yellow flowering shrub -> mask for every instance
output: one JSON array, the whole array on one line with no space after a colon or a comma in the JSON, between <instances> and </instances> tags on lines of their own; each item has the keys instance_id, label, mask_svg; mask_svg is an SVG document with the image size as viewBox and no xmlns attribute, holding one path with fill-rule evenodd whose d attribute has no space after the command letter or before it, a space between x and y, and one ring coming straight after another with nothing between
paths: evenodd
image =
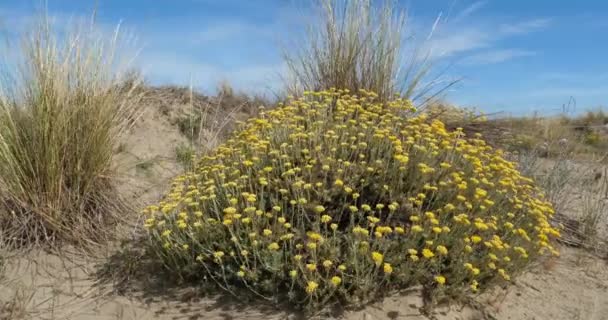
<instances>
[{"instance_id":1,"label":"yellow flowering shrub","mask_svg":"<svg viewBox=\"0 0 608 320\"><path fill-rule=\"evenodd\" d=\"M355 95L344 89L310 93L250 120L215 152L198 160L193 171L176 178L165 200L145 209L150 248L169 270L185 278L213 280L226 291L251 290L259 297L292 302L304 308L318 307L330 302L361 304L376 296L417 284L440 293L475 292L494 281L507 281L533 259L543 254L557 254L551 240L560 234L548 221L554 210L529 178L521 176L514 166L478 137L466 138L460 129L449 133L440 121L417 115L410 102L399 98L387 103L377 102L375 94L362 91Z\"/></svg>"}]
</instances>

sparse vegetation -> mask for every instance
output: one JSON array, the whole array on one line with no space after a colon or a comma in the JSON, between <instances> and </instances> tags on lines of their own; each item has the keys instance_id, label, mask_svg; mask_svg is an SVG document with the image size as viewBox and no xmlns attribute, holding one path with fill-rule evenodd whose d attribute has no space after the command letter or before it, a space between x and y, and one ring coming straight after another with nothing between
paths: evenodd
<instances>
[{"instance_id":1,"label":"sparse vegetation","mask_svg":"<svg viewBox=\"0 0 608 320\"><path fill-rule=\"evenodd\" d=\"M175 148L176 158L177 162L187 171L193 168L194 160L195 160L196 152L192 146L185 144L180 144Z\"/></svg>"},{"instance_id":2,"label":"sparse vegetation","mask_svg":"<svg viewBox=\"0 0 608 320\"><path fill-rule=\"evenodd\" d=\"M594 112L590 112L585 115L576 117L559 116L549 117L499 117L489 120L484 123L465 121L453 121L452 126L463 126L466 131L482 131L488 133L487 137L491 143L511 152L533 152L543 157L557 158L564 157L580 159L596 159L605 155L608 148L608 130L604 125L600 125L602 116L593 116Z\"/></svg>"},{"instance_id":3,"label":"sparse vegetation","mask_svg":"<svg viewBox=\"0 0 608 320\"><path fill-rule=\"evenodd\" d=\"M67 276L42 285L33 278L44 272L32 272L31 285L5 286L4 270L14 273L15 248L39 246L63 249L102 243L109 236L123 238L123 229L107 227L113 222L127 220L129 239L97 275L96 287L113 282L116 294L153 286L151 293L173 298L172 284L198 286L183 299L189 307L196 304L190 295L219 289L240 299L250 297L312 314L365 305L393 293L420 290L423 302L412 309L427 313L440 301L472 301L478 292L508 283L544 256L553 269L563 245L586 249L581 253L608 258L608 116L601 109L578 116L488 118L474 109L463 109L433 98L451 85L429 80L433 66L430 57L406 50L406 15L387 0L374 6L371 0L316 0L318 12L301 47L291 47L283 54L289 73L285 102L274 102L233 89L227 81L220 84L215 96L206 96L187 87L140 87L139 74L121 71L119 30L110 38L91 24L78 25L66 34L56 32L45 19L24 39L21 66L1 64L0 107L0 319L18 319L54 313L55 304L66 300L60 283L69 282L73 294L65 305L91 297L91 274L100 266L78 261L81 251L65 260L60 249L49 254L65 269ZM131 216L117 189L128 183L144 185L133 192L133 203L157 201L170 176L180 172L161 201L143 208L143 217ZM139 119L138 106L153 106L138 129L151 135L124 141L118 138ZM538 281L572 276L571 283L590 280L571 269ZM125 159L128 176L115 176L114 154ZM81 272L87 276L79 290L72 282ZM49 298L38 287L53 287ZM142 286L133 286L135 278L146 278ZM607 282L599 280L596 292L602 291ZM33 314L41 304L51 307ZM123 318L122 304L115 317Z\"/></svg>"},{"instance_id":4,"label":"sparse vegetation","mask_svg":"<svg viewBox=\"0 0 608 320\"><path fill-rule=\"evenodd\" d=\"M139 162L135 165L136 169L142 172L147 172L153 167L155 163L155 159L146 159L148 160L143 160Z\"/></svg>"},{"instance_id":5,"label":"sparse vegetation","mask_svg":"<svg viewBox=\"0 0 608 320\"><path fill-rule=\"evenodd\" d=\"M403 57L407 29L405 12L394 7L390 1L384 1L382 7L374 6L370 0L317 0L317 14L310 24L305 39L301 40L302 45L286 49L283 56L289 71L287 87L292 94L298 95L307 90L318 91L333 88L348 89L353 92L363 89L378 93L380 99L387 101L398 94L407 99L417 100L428 95L433 96L450 85L446 85L435 92L437 81L430 81L426 78L431 70L432 64L428 56L421 55L416 51L405 61Z\"/></svg>"},{"instance_id":6,"label":"sparse vegetation","mask_svg":"<svg viewBox=\"0 0 608 320\"><path fill-rule=\"evenodd\" d=\"M289 300L313 312L328 303L336 302L358 306L376 297L421 283L434 298L475 292L495 281L507 281L540 255L557 252L551 243L560 233L548 224L553 210L530 180L520 175L514 165L478 138L466 139L461 131L448 132L439 120L429 121L426 115L414 116L411 101L400 99L381 104L375 94L362 91L356 97L339 90L311 94L248 121L246 126L213 153L200 159L194 171L176 178L168 196L156 206L145 209L151 251L171 273L184 279L215 281L219 287L234 294L246 288L259 297L273 301Z\"/></svg>"},{"instance_id":7,"label":"sparse vegetation","mask_svg":"<svg viewBox=\"0 0 608 320\"><path fill-rule=\"evenodd\" d=\"M114 51L120 43L117 32L110 40L95 30L93 25L79 25L60 40L47 20L43 20L24 40L23 65L2 70L1 74L12 76L4 82L0 95L0 189L3 208L0 212L0 230L17 245L63 241L82 244L100 240L106 224L120 209L120 196L116 194L110 180L112 176L111 165L113 151L117 145L117 138L134 118L133 102L138 98L134 91L138 81L125 82L122 74L115 73L116 63Z\"/></svg>"}]
</instances>

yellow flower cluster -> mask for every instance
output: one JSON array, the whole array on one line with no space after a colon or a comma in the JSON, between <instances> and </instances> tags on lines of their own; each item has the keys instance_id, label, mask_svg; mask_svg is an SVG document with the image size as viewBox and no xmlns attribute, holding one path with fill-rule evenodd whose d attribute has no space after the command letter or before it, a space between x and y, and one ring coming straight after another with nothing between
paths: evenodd
<instances>
[{"instance_id":1,"label":"yellow flower cluster","mask_svg":"<svg viewBox=\"0 0 608 320\"><path fill-rule=\"evenodd\" d=\"M171 271L218 280L222 284L240 284L262 296L275 294L278 288L289 292L286 296L295 301L307 301L306 307L333 300L364 302L375 294L417 283L442 290L476 291L495 278L506 281L530 261L544 253L558 254L551 241L560 234L548 221L554 210L533 183L479 137L466 138L461 129L449 132L441 122L417 114L409 101L398 98L387 103L377 102L375 94L363 91L351 95L347 90L330 90L310 93L244 123L231 139L198 161L193 171L176 178L164 201L143 211L152 249Z\"/></svg>"}]
</instances>

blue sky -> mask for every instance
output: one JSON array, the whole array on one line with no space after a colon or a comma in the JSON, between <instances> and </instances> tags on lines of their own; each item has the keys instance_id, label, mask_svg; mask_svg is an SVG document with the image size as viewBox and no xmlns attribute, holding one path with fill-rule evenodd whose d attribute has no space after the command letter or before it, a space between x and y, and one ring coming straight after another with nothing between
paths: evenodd
<instances>
[{"instance_id":1,"label":"blue sky","mask_svg":"<svg viewBox=\"0 0 608 320\"><path fill-rule=\"evenodd\" d=\"M502 112L521 114L537 111L545 113L554 113L573 96L576 101L576 112L608 105L608 1L524 0L411 0L398 2L398 6L408 11L408 27L415 39L424 39L438 16L441 20L431 39L423 48L430 50L437 66L445 69L444 78L462 78L461 82L447 93L446 99L457 104L476 108L489 112ZM280 52L281 45L297 40L303 25L311 16L306 0L97 0L99 25L109 30L118 23L137 39L137 47L142 48L134 62L153 84L187 84L191 81L200 88L211 92L220 80L226 80L239 89L269 94L280 86L280 75L284 70ZM0 20L10 34L25 27L43 3L38 0L0 1ZM92 0L46 0L50 13L60 24L91 13L96 3Z\"/></svg>"}]
</instances>

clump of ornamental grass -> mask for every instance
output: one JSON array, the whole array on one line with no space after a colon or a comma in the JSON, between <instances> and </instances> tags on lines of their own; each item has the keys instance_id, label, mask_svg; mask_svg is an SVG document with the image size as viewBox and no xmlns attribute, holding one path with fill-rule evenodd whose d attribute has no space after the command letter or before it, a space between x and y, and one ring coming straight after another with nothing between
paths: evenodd
<instances>
[{"instance_id":1,"label":"clump of ornamental grass","mask_svg":"<svg viewBox=\"0 0 608 320\"><path fill-rule=\"evenodd\" d=\"M215 281L222 289L237 295L248 289L259 297L273 301L289 301L294 305L311 311L333 302L355 307L385 294L420 284L436 297L477 292L495 282L508 281L532 261L544 254L558 254L551 242L560 233L548 223L553 210L531 179L521 176L514 163L504 160L501 151L494 150L478 137L466 138L461 130L447 131L442 122L417 114L410 101L398 98L386 103L379 101L374 93L362 91L356 94L334 89L311 93L250 120L216 151L199 159L194 170L175 179L170 192L163 201L144 210L150 252L173 274L188 280Z\"/></svg>"},{"instance_id":2,"label":"clump of ornamental grass","mask_svg":"<svg viewBox=\"0 0 608 320\"><path fill-rule=\"evenodd\" d=\"M381 101L389 100L397 93L404 97L425 102L451 86L454 82L438 86L439 78L427 79L432 70L433 64L428 53L421 52L419 48L405 48L413 38L409 33L405 12L394 6L393 1L347 0L316 0L312 2L315 10L305 35L293 45L288 45L283 56L288 72L287 90L298 96L303 90L320 91L334 87L348 89L354 92L360 89L372 91L378 94Z\"/></svg>"},{"instance_id":3,"label":"clump of ornamental grass","mask_svg":"<svg viewBox=\"0 0 608 320\"><path fill-rule=\"evenodd\" d=\"M120 42L118 31L109 38L97 31L93 24L76 25L64 33L53 29L48 20L44 19L28 34L23 36L22 57L17 64L3 64L0 71L4 77L0 91L0 203L0 232L16 246L64 241L82 244L99 241L104 233L104 226L116 217L123 205L111 182L113 150L117 147L117 138L133 121L135 114L134 104L137 99L135 92L138 82L131 74L119 72L121 65L116 51Z\"/></svg>"}]
</instances>

